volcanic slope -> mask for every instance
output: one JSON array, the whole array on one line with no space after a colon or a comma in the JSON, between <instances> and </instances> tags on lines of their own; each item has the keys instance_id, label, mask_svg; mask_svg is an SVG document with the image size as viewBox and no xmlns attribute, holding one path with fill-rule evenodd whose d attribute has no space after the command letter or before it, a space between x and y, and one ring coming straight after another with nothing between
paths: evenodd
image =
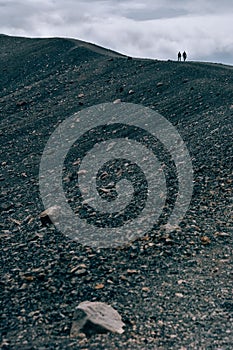
<instances>
[{"instance_id":1,"label":"volcanic slope","mask_svg":"<svg viewBox=\"0 0 233 350\"><path fill-rule=\"evenodd\" d=\"M49 39L32 39L0 35L0 42L0 120L1 168L0 173L1 191L0 195L1 265L1 336L2 348L9 349L88 349L231 349L233 340L232 327L232 168L233 81L232 67L213 63L164 61L130 58L95 45L72 39L53 38ZM116 99L149 107L162 115L176 127L189 150L194 172L194 188L191 204L182 222L168 235L162 227L158 227L144 237L120 249L91 249L68 239L52 225L43 228L38 216L44 208L39 193L39 167L42 154L48 138L59 124L74 113L97 104L116 101ZM94 334L75 339L69 338L74 308L80 302L86 300L107 302L118 310L126 325L124 335L106 334ZM66 168L63 177L69 180L65 185L71 194L77 182Z\"/></svg>"}]
</instances>

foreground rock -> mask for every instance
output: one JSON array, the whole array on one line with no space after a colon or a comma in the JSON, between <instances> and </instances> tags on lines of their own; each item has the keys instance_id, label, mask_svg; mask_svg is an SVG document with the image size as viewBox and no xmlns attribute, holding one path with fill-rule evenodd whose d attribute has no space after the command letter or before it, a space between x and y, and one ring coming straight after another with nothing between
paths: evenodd
<instances>
[{"instance_id":1,"label":"foreground rock","mask_svg":"<svg viewBox=\"0 0 233 350\"><path fill-rule=\"evenodd\" d=\"M105 331L109 331L115 333L121 334L124 332L123 328L124 324L122 321L121 317L117 311L109 305L102 302L93 302L85 301L80 303L76 309L74 315L74 319L70 333L70 337L74 337L78 336L80 332L84 327L89 325L89 328L95 328L95 331L100 332Z\"/></svg>"},{"instance_id":2,"label":"foreground rock","mask_svg":"<svg viewBox=\"0 0 233 350\"><path fill-rule=\"evenodd\" d=\"M60 214L61 208L59 206L55 205L49 208L48 208L42 212L41 212L39 216L41 221L42 225L45 226L49 225L58 221Z\"/></svg>"}]
</instances>

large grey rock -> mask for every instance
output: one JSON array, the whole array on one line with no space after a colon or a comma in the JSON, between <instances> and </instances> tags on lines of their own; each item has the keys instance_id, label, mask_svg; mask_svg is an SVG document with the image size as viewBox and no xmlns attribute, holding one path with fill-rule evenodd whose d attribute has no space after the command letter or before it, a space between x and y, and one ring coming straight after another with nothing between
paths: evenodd
<instances>
[{"instance_id":1,"label":"large grey rock","mask_svg":"<svg viewBox=\"0 0 233 350\"><path fill-rule=\"evenodd\" d=\"M99 327L105 330L121 334L124 332L123 327L125 325L122 321L121 317L117 311L113 307L102 302L96 302L84 301L78 305L76 309L74 314L74 318L70 334L71 337L75 337L79 334L81 329L85 326L88 321L94 325Z\"/></svg>"},{"instance_id":2,"label":"large grey rock","mask_svg":"<svg viewBox=\"0 0 233 350\"><path fill-rule=\"evenodd\" d=\"M61 212L61 208L59 206L55 205L49 208L48 208L42 212L41 212L39 216L41 221L42 225L46 226L47 225L58 222L59 221L59 217Z\"/></svg>"}]
</instances>

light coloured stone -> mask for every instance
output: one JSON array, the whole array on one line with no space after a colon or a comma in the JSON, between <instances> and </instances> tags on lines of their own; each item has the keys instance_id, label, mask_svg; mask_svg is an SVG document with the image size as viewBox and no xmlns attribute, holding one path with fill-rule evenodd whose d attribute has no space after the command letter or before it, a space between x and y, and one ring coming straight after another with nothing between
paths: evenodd
<instances>
[{"instance_id":1,"label":"light coloured stone","mask_svg":"<svg viewBox=\"0 0 233 350\"><path fill-rule=\"evenodd\" d=\"M84 301L78 305L74 314L74 319L71 330L70 336L72 337L76 336L88 321L95 325L100 327L108 331L115 333L121 334L124 332L123 327L125 325L122 321L121 317L117 311L113 307L102 302L96 302Z\"/></svg>"},{"instance_id":2,"label":"light coloured stone","mask_svg":"<svg viewBox=\"0 0 233 350\"><path fill-rule=\"evenodd\" d=\"M118 104L121 103L121 99L117 99L113 101L114 104Z\"/></svg>"},{"instance_id":3,"label":"light coloured stone","mask_svg":"<svg viewBox=\"0 0 233 350\"><path fill-rule=\"evenodd\" d=\"M41 212L39 216L41 221L43 225L45 225L53 223L58 222L61 211L61 208L59 206L55 205L53 206L48 208L42 212Z\"/></svg>"}]
</instances>

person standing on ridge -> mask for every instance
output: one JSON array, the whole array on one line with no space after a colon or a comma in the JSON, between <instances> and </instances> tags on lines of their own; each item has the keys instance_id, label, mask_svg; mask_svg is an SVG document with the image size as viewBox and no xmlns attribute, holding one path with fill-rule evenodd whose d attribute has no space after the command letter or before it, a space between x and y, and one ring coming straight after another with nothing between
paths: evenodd
<instances>
[{"instance_id":1,"label":"person standing on ridge","mask_svg":"<svg viewBox=\"0 0 233 350\"><path fill-rule=\"evenodd\" d=\"M178 55L178 61L181 61L181 52L179 50Z\"/></svg>"},{"instance_id":2,"label":"person standing on ridge","mask_svg":"<svg viewBox=\"0 0 233 350\"><path fill-rule=\"evenodd\" d=\"M186 61L187 55L185 51L183 53L183 61Z\"/></svg>"}]
</instances>

